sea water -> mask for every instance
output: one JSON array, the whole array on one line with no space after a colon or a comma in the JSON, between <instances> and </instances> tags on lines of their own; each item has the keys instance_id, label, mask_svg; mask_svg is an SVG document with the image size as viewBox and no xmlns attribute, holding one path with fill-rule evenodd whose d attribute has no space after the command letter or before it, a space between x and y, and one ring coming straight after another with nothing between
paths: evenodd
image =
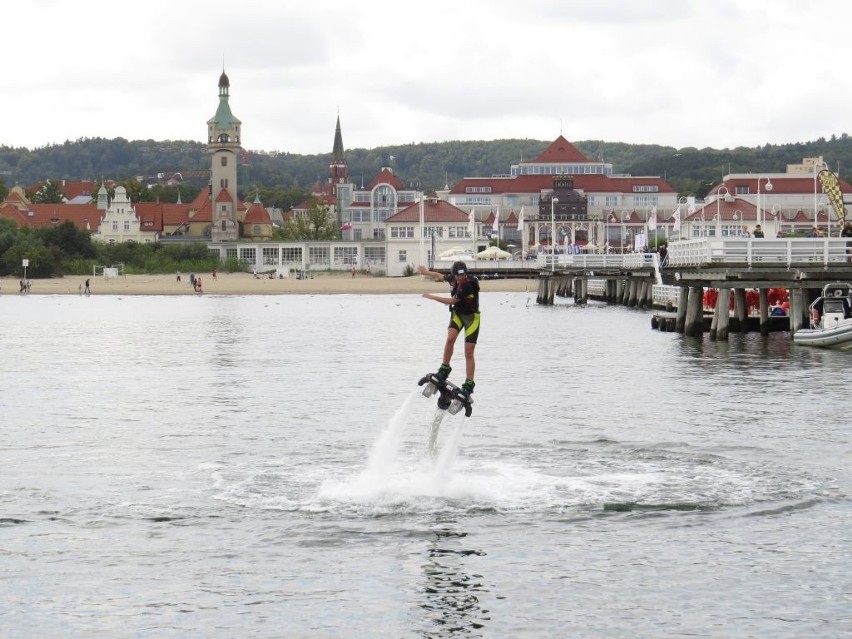
<instances>
[{"instance_id":1,"label":"sea water","mask_svg":"<svg viewBox=\"0 0 852 639\"><path fill-rule=\"evenodd\" d=\"M439 365L448 316L445 306L411 295L131 297L9 296L0 297L0 637L18 637L757 637L839 637L852 635L850 354L794 346L787 335L733 334L727 343L652 331L648 312L601 304L537 306L534 292L483 294L473 416L445 416L436 456L427 451L436 400L420 396L416 381ZM462 382L464 367L459 345L451 381Z\"/></svg>"}]
</instances>

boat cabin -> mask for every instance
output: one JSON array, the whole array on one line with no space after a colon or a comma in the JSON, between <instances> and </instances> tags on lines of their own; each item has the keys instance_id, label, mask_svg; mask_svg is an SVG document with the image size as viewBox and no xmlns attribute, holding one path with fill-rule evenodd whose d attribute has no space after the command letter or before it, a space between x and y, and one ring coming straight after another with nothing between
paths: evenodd
<instances>
[{"instance_id":1,"label":"boat cabin","mask_svg":"<svg viewBox=\"0 0 852 639\"><path fill-rule=\"evenodd\" d=\"M833 283L825 286L820 297L811 304L811 322L813 327L826 328L836 326L840 321L852 318L852 285L845 283Z\"/></svg>"}]
</instances>

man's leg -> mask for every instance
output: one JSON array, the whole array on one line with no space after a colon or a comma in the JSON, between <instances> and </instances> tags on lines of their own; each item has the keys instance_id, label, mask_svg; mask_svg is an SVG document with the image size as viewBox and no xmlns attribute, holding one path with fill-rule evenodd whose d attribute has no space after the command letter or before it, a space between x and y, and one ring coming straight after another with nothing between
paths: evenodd
<instances>
[{"instance_id":1,"label":"man's leg","mask_svg":"<svg viewBox=\"0 0 852 639\"><path fill-rule=\"evenodd\" d=\"M475 368L475 360L474 353L476 345L475 343L466 342L465 345L466 378L470 380L474 380Z\"/></svg>"},{"instance_id":2,"label":"man's leg","mask_svg":"<svg viewBox=\"0 0 852 639\"><path fill-rule=\"evenodd\" d=\"M453 327L448 328L447 336L443 352L443 364L449 365L454 350L454 346L459 334L459 331Z\"/></svg>"}]
</instances>

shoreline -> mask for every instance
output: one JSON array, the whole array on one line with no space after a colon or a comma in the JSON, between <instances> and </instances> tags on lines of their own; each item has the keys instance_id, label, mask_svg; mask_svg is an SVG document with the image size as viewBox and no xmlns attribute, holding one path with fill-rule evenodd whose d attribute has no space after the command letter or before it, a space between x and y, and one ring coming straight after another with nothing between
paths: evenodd
<instances>
[{"instance_id":1,"label":"shoreline","mask_svg":"<svg viewBox=\"0 0 852 639\"><path fill-rule=\"evenodd\" d=\"M209 273L201 274L203 294L218 295L298 295L371 294L415 294L448 290L448 285L417 275L406 277L375 277L358 273L354 278L348 273L318 273L308 279L298 280L293 277L281 279L255 278L251 273L218 273L215 281ZM190 287L188 274L182 274L182 280L179 284L173 275L125 275L112 279L90 276L69 276L45 279L30 279L32 289L25 295L81 295L86 278L90 280L91 295L199 295ZM524 292L537 290L538 279L480 279L481 291L486 292ZM0 296L20 295L20 278L0 278Z\"/></svg>"}]
</instances>

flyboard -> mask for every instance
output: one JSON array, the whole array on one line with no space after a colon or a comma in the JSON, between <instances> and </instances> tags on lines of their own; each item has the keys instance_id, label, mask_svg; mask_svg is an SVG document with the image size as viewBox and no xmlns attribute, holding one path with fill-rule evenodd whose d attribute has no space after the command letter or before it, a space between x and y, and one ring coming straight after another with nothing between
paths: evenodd
<instances>
[{"instance_id":1,"label":"flyboard","mask_svg":"<svg viewBox=\"0 0 852 639\"><path fill-rule=\"evenodd\" d=\"M472 410L472 399L462 392L461 388L450 382L439 378L434 374L429 374L418 380L418 385L423 387L422 393L424 397L430 398L437 393L437 410L432 423L429 434L429 451L434 456L437 451L437 442L440 425L446 414L456 415L463 409L466 417L470 417Z\"/></svg>"}]
</instances>

